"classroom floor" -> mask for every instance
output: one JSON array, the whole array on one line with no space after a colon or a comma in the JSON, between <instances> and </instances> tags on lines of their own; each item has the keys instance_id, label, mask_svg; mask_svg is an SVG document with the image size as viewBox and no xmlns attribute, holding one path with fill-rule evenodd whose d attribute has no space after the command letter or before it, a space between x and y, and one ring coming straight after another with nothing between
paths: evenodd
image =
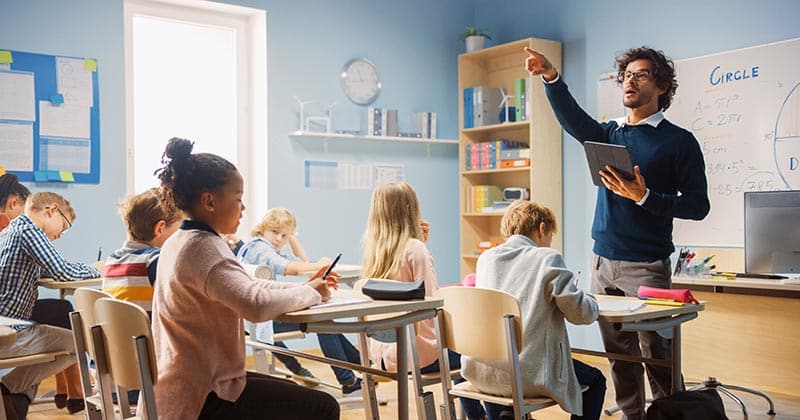
<instances>
[{"instance_id":1,"label":"classroom floor","mask_svg":"<svg viewBox=\"0 0 800 420\"><path fill-rule=\"evenodd\" d=\"M742 398L748 409L749 418L754 420L767 419L800 420L800 396L771 393L778 414L773 417L766 415L768 407L764 399L745 393L739 392L736 394ZM57 410L52 403L32 405L28 416L28 420L41 420L45 419L56 420L79 419L83 418L83 412L72 415L67 414L65 409ZM383 419L397 419L396 388L393 382L379 384L377 390L378 396L386 398L389 403L379 408L380 414ZM326 366L317 362L305 360L302 364L323 380L332 383L336 383L332 371ZM545 420L567 419L570 417L556 406L536 412L536 419ZM609 377L609 366L606 360L582 355L581 359L599 368ZM728 416L733 420L743 418L741 411L732 401L723 396ZM365 417L362 409L342 409L341 420L361 420ZM51 379L42 383L39 391L43 393L53 390L54 383ZM613 387L609 383L609 389L606 395L606 407L613 405L614 396ZM434 393L437 404L441 399L441 392L439 387L433 386L425 389L431 389ZM340 393L330 388L322 386L318 389L329 391L338 398ZM412 401L410 408L411 418L416 419L416 412ZM617 414L612 416L603 415L601 419L613 419L621 417Z\"/></svg>"}]
</instances>

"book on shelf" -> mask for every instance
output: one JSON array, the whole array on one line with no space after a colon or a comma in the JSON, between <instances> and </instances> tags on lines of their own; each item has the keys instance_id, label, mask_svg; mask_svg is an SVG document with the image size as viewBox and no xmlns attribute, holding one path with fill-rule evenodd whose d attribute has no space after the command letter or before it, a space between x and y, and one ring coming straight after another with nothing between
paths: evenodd
<instances>
[{"instance_id":1,"label":"book on shelf","mask_svg":"<svg viewBox=\"0 0 800 420\"><path fill-rule=\"evenodd\" d=\"M524 144L519 142L502 139L497 141L479 143L466 145L465 154L465 170L475 170L496 169L504 167L501 164L504 159L504 156L513 159L520 159L518 158L511 158L511 156L519 155L520 156L525 155L530 156L530 149ZM521 151L522 150L527 150L527 152Z\"/></svg>"}]
</instances>

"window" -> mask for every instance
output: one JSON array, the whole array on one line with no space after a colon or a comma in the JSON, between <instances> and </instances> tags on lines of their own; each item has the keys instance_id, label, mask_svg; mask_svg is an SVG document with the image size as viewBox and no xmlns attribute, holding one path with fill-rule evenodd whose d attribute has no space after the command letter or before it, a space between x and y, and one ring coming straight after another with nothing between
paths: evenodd
<instances>
[{"instance_id":1,"label":"window","mask_svg":"<svg viewBox=\"0 0 800 420\"><path fill-rule=\"evenodd\" d=\"M226 158L237 166L245 179L247 215L253 217L266 211L266 165L254 165L254 161L266 161L266 142L255 142L256 138L266 138L266 19L264 11L208 2L178 3L174 4L140 0L127 0L125 6L126 89L127 105L126 135L127 157L127 190L130 195L159 184L153 173L161 164L161 158L167 141L174 136L195 141L195 151L213 153ZM251 225L250 220L244 220L245 230ZM258 179L258 189L252 181Z\"/></svg>"}]
</instances>

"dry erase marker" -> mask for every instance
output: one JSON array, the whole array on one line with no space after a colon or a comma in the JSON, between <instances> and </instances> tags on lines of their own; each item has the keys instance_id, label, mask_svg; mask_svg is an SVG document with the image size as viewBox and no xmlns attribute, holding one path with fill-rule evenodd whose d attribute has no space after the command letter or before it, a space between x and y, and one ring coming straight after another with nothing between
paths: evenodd
<instances>
[{"instance_id":1,"label":"dry erase marker","mask_svg":"<svg viewBox=\"0 0 800 420\"><path fill-rule=\"evenodd\" d=\"M339 252L322 276L322 279L325 280L339 260L341 258L342 254L343 253Z\"/></svg>"}]
</instances>

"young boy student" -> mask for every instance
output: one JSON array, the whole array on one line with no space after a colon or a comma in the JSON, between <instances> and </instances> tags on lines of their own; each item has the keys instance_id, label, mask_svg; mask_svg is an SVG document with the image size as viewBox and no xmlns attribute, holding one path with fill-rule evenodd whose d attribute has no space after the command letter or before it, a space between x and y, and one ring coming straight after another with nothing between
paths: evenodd
<instances>
[{"instance_id":1,"label":"young boy student","mask_svg":"<svg viewBox=\"0 0 800 420\"><path fill-rule=\"evenodd\" d=\"M599 419L606 388L606 379L599 370L571 358L570 346L564 320L577 324L590 324L598 318L598 305L595 297L576 288L574 275L565 266L562 256L550 245L557 228L555 217L549 209L530 201L517 201L511 205L501 219L501 234L507 238L506 242L482 253L477 262L475 286L507 292L519 300L523 329L522 334L523 348L520 357L524 397L547 396L553 399L566 411L572 414L572 419ZM498 361L474 359L464 356L462 360L461 375L482 392L510 396L510 376L505 365ZM510 408L487 403L489 420L504 417L503 411L514 411ZM581 394L581 385L589 386L587 390Z\"/></svg>"},{"instance_id":2,"label":"young boy student","mask_svg":"<svg viewBox=\"0 0 800 420\"><path fill-rule=\"evenodd\" d=\"M0 233L0 315L30 321L38 295L37 281L40 277L49 276L58 281L72 281L100 277L100 272L93 267L79 262L69 262L60 255L52 243L71 227L75 219L75 213L68 201L59 195L51 192L40 192L28 197L24 214L13 219L7 228ZM52 362L15 368L2 378L2 391L6 409L11 418L23 418L41 380L67 369L68 393L67 407L71 413L80 411L84 405L79 376L74 355L58 357ZM74 346L71 332L66 329L44 324L35 324L25 327L18 327L16 341L11 345L0 349L0 359L44 352L64 351L73 352Z\"/></svg>"},{"instance_id":3,"label":"young boy student","mask_svg":"<svg viewBox=\"0 0 800 420\"><path fill-rule=\"evenodd\" d=\"M332 261L328 258L322 258L316 262L310 262L310 258L296 236L297 222L293 214L286 208L274 208L269 210L262 219L251 231L252 239L240 248L238 256L243 263L268 266L275 275L296 275L301 272L318 270L326 267ZM359 351L341 334L317 334L320 347L326 357L360 364ZM331 366L345 396L361 389L361 379L356 377L351 370ZM277 354L274 355L296 375L313 377L310 371L302 367L298 360L292 356ZM255 326L256 340L264 342L272 342L268 329L268 324L258 322ZM285 332L299 330L299 325L273 322L273 332ZM276 346L287 347L281 342L275 342ZM290 254L286 248L292 249Z\"/></svg>"},{"instance_id":4,"label":"young boy student","mask_svg":"<svg viewBox=\"0 0 800 420\"><path fill-rule=\"evenodd\" d=\"M339 406L332 396L291 382L245 370L243 318L257 322L267 321L287 312L303 309L331 298L327 282L321 278L323 269L304 284L281 283L251 278L245 271L221 236L236 233L245 207L242 201L244 186L242 176L232 163L216 155L205 153L192 153L193 142L173 137L167 144L163 160L164 165L157 173L164 193L186 216L178 231L165 242L160 255L152 309L154 347L157 355L158 379L154 389L158 416L167 419L230 419L292 418L297 419L339 419ZM338 275L328 277L333 283Z\"/></svg>"},{"instance_id":5,"label":"young boy student","mask_svg":"<svg viewBox=\"0 0 800 420\"><path fill-rule=\"evenodd\" d=\"M120 204L120 214L126 226L129 239L123 243L122 247L111 254L106 260L102 289L118 299L129 301L140 306L150 314L152 303L153 289L160 249L166 239L176 231L181 221L180 212L173 206L161 200L158 188L152 188L131 197Z\"/></svg>"}]
</instances>

